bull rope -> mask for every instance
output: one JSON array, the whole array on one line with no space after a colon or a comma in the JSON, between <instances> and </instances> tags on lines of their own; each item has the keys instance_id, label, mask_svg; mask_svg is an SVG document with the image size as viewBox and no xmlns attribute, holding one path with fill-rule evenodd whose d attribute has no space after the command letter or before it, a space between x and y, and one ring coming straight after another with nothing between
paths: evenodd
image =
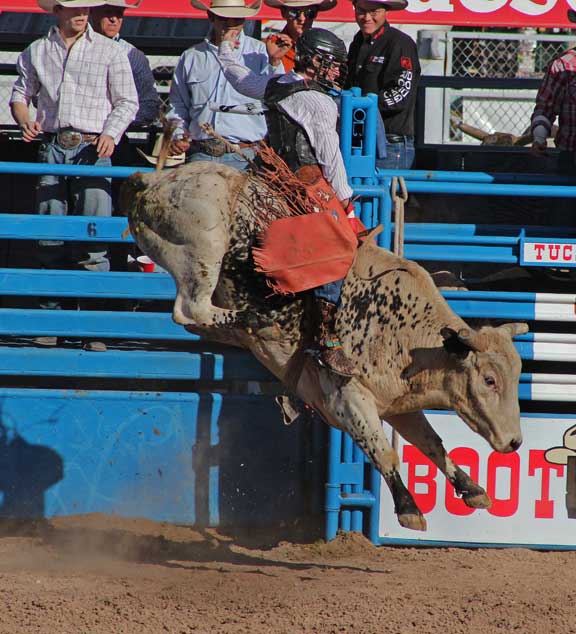
<instances>
[{"instance_id":1,"label":"bull rope","mask_svg":"<svg viewBox=\"0 0 576 634\"><path fill-rule=\"evenodd\" d=\"M408 198L407 188L403 177L393 177L391 184L391 198L393 203L394 213L394 240L393 251L396 256L402 257L404 250L404 227L405 213L404 206ZM397 451L399 444L399 435L395 428L392 434L392 448ZM400 186L400 196L398 193L398 186Z\"/></svg>"},{"instance_id":2,"label":"bull rope","mask_svg":"<svg viewBox=\"0 0 576 634\"><path fill-rule=\"evenodd\" d=\"M404 207L408 197L406 185L403 177L393 177L391 184L391 195L394 211L394 242L393 251L395 255L402 257L404 250L404 226L405 212ZM398 186L400 186L400 196L398 193Z\"/></svg>"}]
</instances>

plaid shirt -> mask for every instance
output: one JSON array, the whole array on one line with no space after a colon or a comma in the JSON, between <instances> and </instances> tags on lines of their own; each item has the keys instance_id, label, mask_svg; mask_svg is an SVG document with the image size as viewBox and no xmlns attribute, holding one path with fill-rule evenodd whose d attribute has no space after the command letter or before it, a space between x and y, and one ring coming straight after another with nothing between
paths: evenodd
<instances>
[{"instance_id":1,"label":"plaid shirt","mask_svg":"<svg viewBox=\"0 0 576 634\"><path fill-rule=\"evenodd\" d=\"M559 128L555 140L556 146L563 150L576 151L576 50L568 50L551 63L538 92L536 99L536 103L531 120L532 129L539 125L544 125L549 135L557 115Z\"/></svg>"},{"instance_id":2,"label":"plaid shirt","mask_svg":"<svg viewBox=\"0 0 576 634\"><path fill-rule=\"evenodd\" d=\"M14 85L10 103L19 102L29 105L35 97L38 102L36 119L46 132L55 132L60 128L70 127L88 133L101 133L111 136L117 143L127 127L134 119L138 110L138 98L128 57L122 46L97 33L88 25L86 31L68 51L57 27L53 26L45 37L35 41L19 56L17 66L19 76Z\"/></svg>"},{"instance_id":3,"label":"plaid shirt","mask_svg":"<svg viewBox=\"0 0 576 634\"><path fill-rule=\"evenodd\" d=\"M161 104L160 99L155 87L155 80L146 55L141 51L128 42L116 36L113 40L125 48L131 66L139 100L139 110L136 116L134 123L141 125L149 125L158 117Z\"/></svg>"}]
</instances>

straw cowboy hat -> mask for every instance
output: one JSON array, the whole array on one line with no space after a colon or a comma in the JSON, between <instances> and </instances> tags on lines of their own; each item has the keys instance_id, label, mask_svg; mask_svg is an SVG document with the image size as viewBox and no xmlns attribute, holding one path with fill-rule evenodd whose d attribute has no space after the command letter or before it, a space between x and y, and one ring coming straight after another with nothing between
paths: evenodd
<instances>
[{"instance_id":1,"label":"straw cowboy hat","mask_svg":"<svg viewBox=\"0 0 576 634\"><path fill-rule=\"evenodd\" d=\"M218 16L226 18L245 18L255 16L260 10L262 0L253 0L247 4L242 0L211 0L209 6L200 0L191 0L191 5L195 8L202 10L209 11Z\"/></svg>"},{"instance_id":2,"label":"straw cowboy hat","mask_svg":"<svg viewBox=\"0 0 576 634\"><path fill-rule=\"evenodd\" d=\"M267 6L275 8L305 8L314 6L319 11L326 11L336 7L337 0L264 0L264 2Z\"/></svg>"},{"instance_id":3,"label":"straw cowboy hat","mask_svg":"<svg viewBox=\"0 0 576 634\"><path fill-rule=\"evenodd\" d=\"M52 12L55 6L57 5L65 7L78 7L87 8L101 6L106 4L105 0L38 0L39 6L46 11Z\"/></svg>"},{"instance_id":4,"label":"straw cowboy hat","mask_svg":"<svg viewBox=\"0 0 576 634\"><path fill-rule=\"evenodd\" d=\"M156 165L158 161L158 159L162 145L163 134L158 134L154 145L151 156L147 154L139 148L136 148L139 154L151 164ZM166 158L165 167L174 167L183 164L186 158L185 152L174 156L169 156Z\"/></svg>"},{"instance_id":5,"label":"straw cowboy hat","mask_svg":"<svg viewBox=\"0 0 576 634\"><path fill-rule=\"evenodd\" d=\"M564 447L554 447L545 451L545 458L547 462L560 465L567 465L568 457L572 456L576 456L576 425L574 425L565 432L563 438Z\"/></svg>"}]
</instances>

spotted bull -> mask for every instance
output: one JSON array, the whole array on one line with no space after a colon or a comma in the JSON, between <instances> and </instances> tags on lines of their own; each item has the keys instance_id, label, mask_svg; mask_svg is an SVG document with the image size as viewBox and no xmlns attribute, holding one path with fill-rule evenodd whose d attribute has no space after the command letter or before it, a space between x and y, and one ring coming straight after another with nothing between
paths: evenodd
<instances>
[{"instance_id":1,"label":"spotted bull","mask_svg":"<svg viewBox=\"0 0 576 634\"><path fill-rule=\"evenodd\" d=\"M514 452L522 444L517 389L521 365L511 337L528 329L520 323L473 330L449 308L427 273L420 266L367 242L360 248L343 287L342 304L336 327L346 352L360 370L360 376L347 380L320 367L306 352L312 337L305 297L271 296L264 277L254 271L250 254L254 239L254 212L247 194L250 187L267 188L263 182L224 165L196 162L172 171L133 175L125 187L124 198L132 233L141 249L172 274L178 288L172 316L177 323L209 339L246 348L294 394L314 408L327 423L349 433L381 473L391 492L400 525L425 531L426 522L399 475L397 455L382 428L381 419L388 421L406 440L420 449L445 475L469 507L486 508L491 503L487 493L450 459L440 440L421 411L425 409L454 409L470 428L485 438L496 452Z\"/></svg>"}]
</instances>

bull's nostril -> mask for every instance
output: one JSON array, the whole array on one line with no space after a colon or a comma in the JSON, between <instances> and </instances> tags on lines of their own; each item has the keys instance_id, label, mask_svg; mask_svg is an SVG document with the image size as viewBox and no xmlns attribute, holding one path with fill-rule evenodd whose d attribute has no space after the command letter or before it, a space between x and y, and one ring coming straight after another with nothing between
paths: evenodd
<instances>
[{"instance_id":1,"label":"bull's nostril","mask_svg":"<svg viewBox=\"0 0 576 634\"><path fill-rule=\"evenodd\" d=\"M522 441L520 440L515 439L510 442L510 446L513 451L515 451L521 447Z\"/></svg>"}]
</instances>

